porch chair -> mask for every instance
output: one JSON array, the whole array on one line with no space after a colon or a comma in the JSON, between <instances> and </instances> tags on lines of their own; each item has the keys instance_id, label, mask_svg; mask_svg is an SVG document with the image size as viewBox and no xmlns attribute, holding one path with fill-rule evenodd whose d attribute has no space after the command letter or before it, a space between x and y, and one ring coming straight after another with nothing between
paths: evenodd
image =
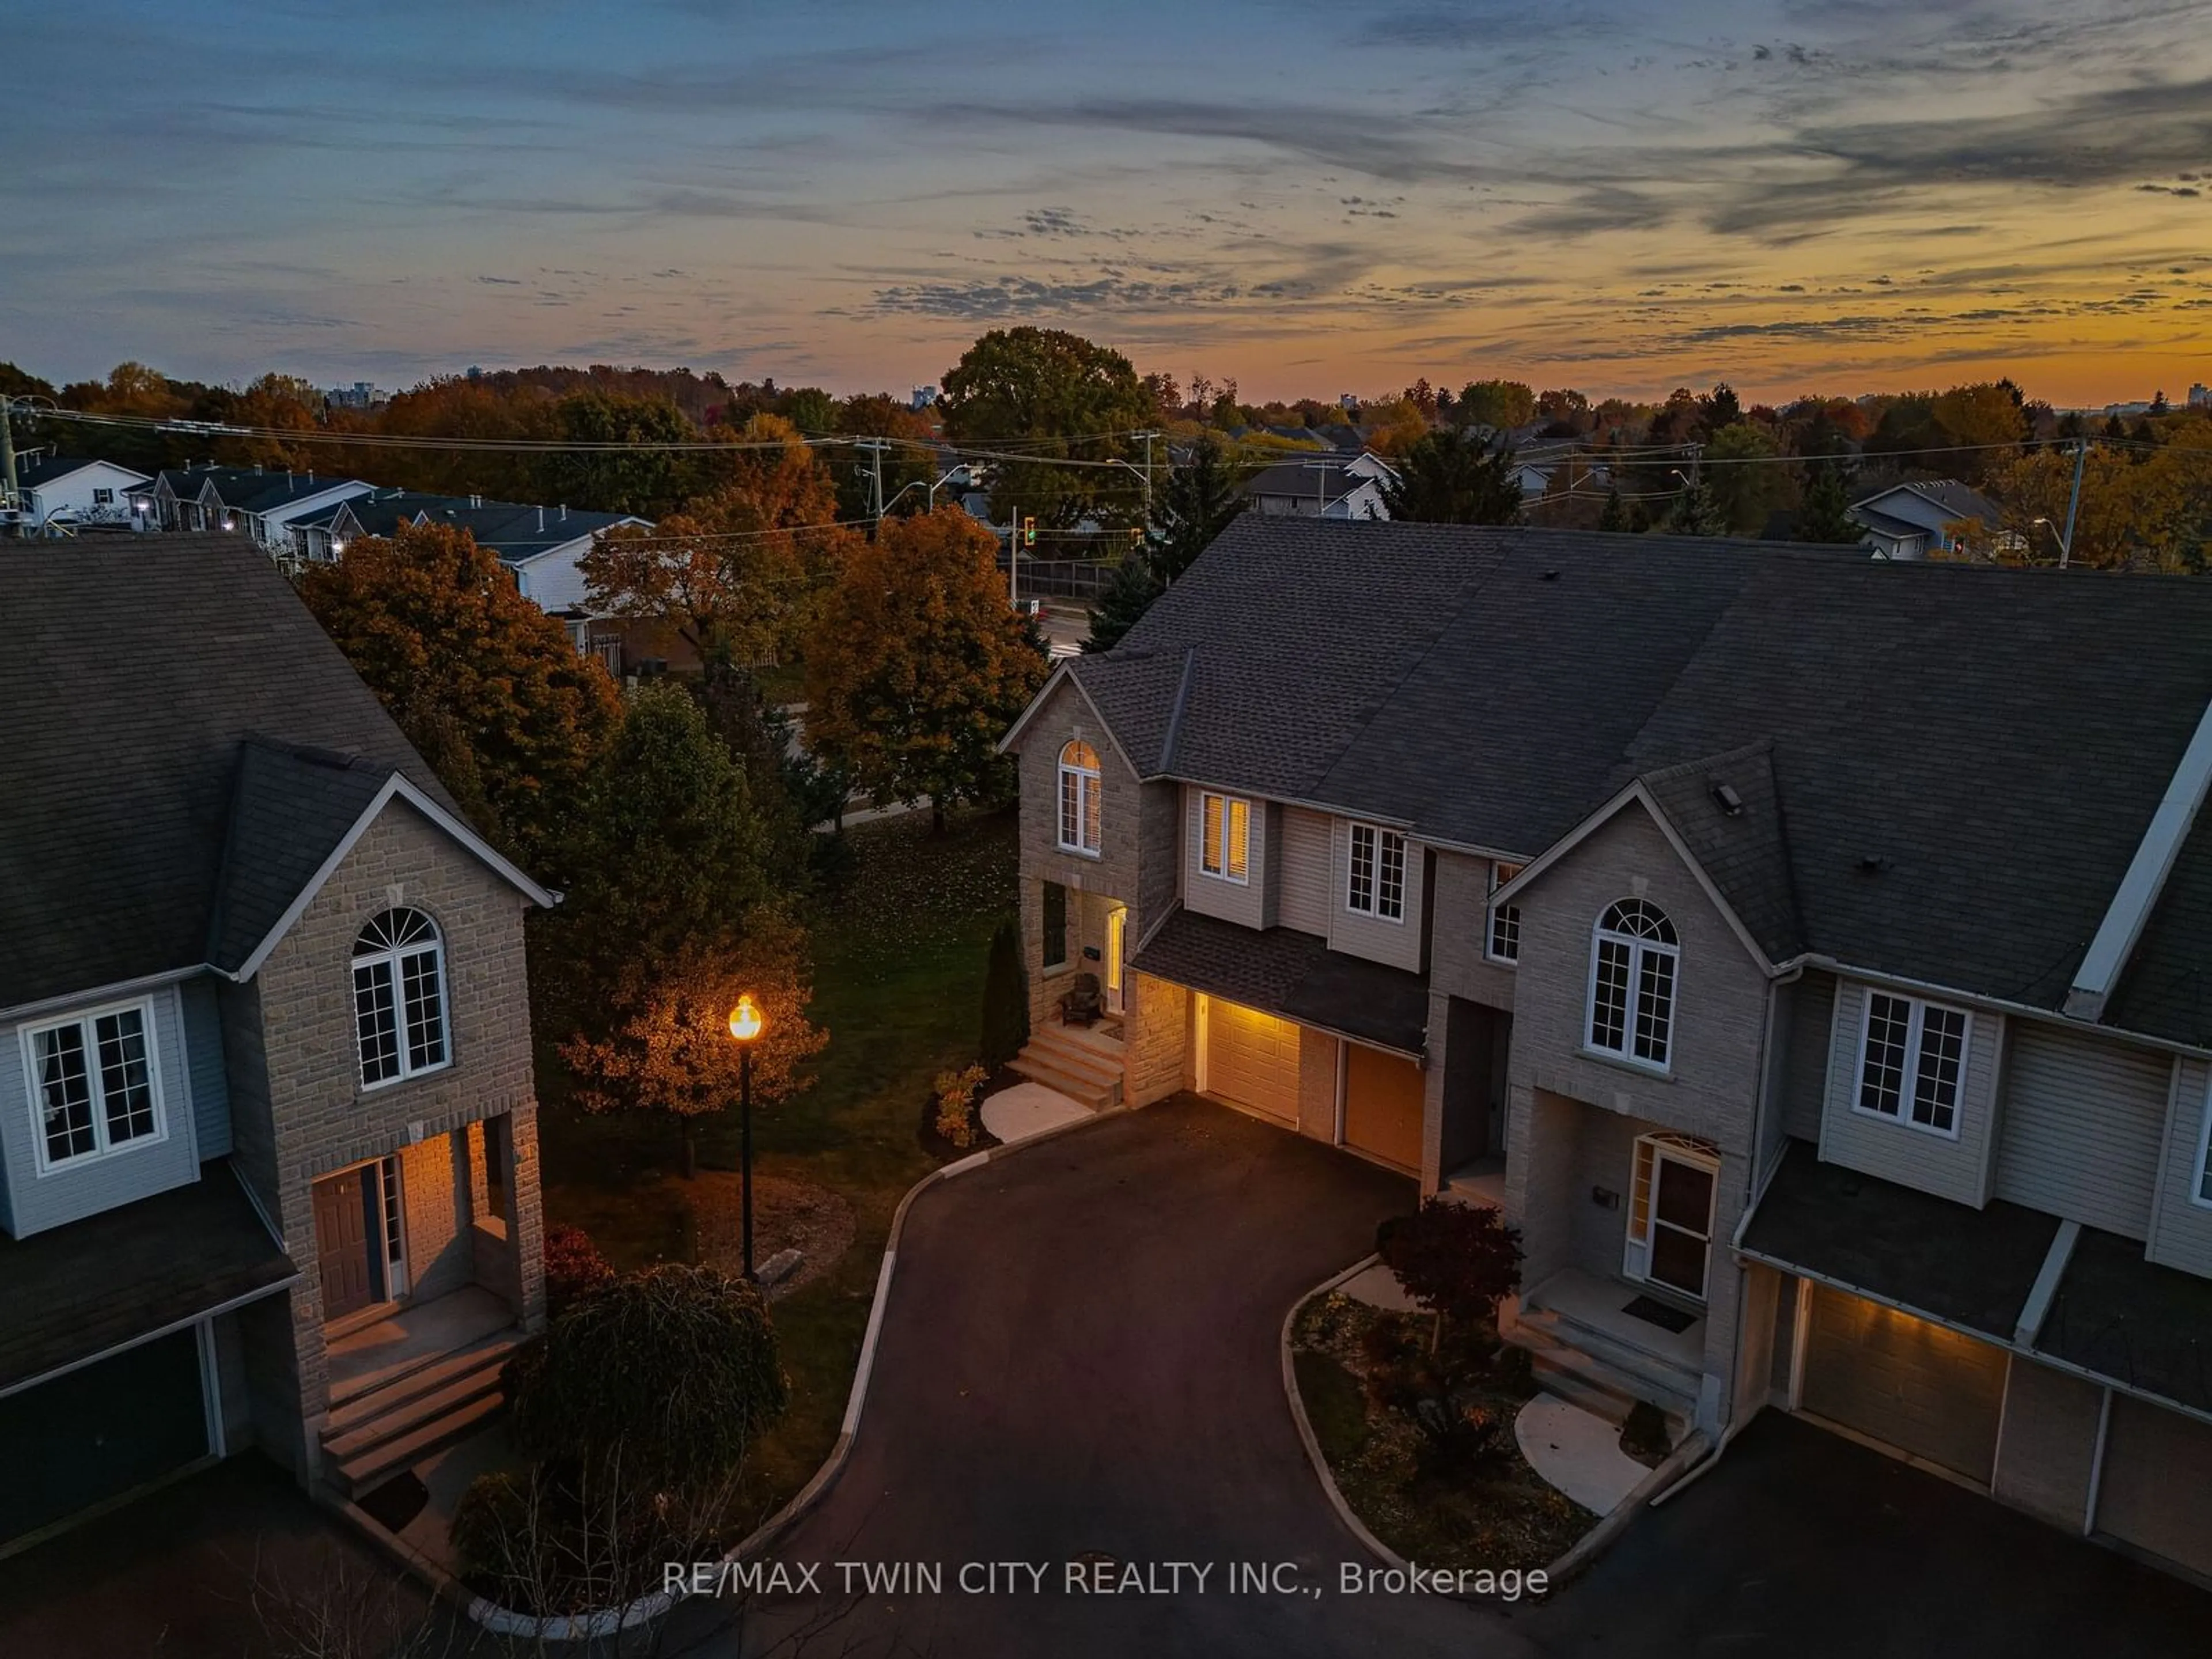
<instances>
[{"instance_id":1,"label":"porch chair","mask_svg":"<svg viewBox=\"0 0 2212 1659\"><path fill-rule=\"evenodd\" d=\"M1087 1028L1103 1016L1100 981L1097 974L1085 972L1076 975L1071 989L1060 998L1060 1015L1063 1024L1079 1023Z\"/></svg>"}]
</instances>

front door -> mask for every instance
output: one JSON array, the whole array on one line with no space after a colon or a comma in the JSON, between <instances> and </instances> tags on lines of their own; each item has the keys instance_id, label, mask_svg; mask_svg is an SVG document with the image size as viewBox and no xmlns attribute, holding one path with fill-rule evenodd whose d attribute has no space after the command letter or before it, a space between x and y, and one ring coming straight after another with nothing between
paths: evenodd
<instances>
[{"instance_id":1,"label":"front door","mask_svg":"<svg viewBox=\"0 0 2212 1659\"><path fill-rule=\"evenodd\" d=\"M1125 907L1117 906L1109 912L1104 968L1104 1007L1109 1013L1118 1016L1124 1012L1124 956L1127 911Z\"/></svg>"},{"instance_id":2,"label":"front door","mask_svg":"<svg viewBox=\"0 0 2212 1659\"><path fill-rule=\"evenodd\" d=\"M1703 1301L1706 1295L1716 1176L1711 1167L1677 1158L1662 1147L1657 1150L1652 1201L1648 1279Z\"/></svg>"},{"instance_id":3,"label":"front door","mask_svg":"<svg viewBox=\"0 0 2212 1659\"><path fill-rule=\"evenodd\" d=\"M325 1321L335 1320L368 1306L374 1298L367 1220L368 1172L364 1165L317 1182L313 1188L314 1213Z\"/></svg>"}]
</instances>

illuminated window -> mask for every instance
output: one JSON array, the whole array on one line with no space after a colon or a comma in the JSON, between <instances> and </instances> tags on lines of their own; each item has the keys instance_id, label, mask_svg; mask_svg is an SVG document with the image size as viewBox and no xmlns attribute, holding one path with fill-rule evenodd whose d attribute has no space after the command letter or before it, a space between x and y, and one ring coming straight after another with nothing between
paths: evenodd
<instances>
[{"instance_id":1,"label":"illuminated window","mask_svg":"<svg viewBox=\"0 0 2212 1659\"><path fill-rule=\"evenodd\" d=\"M1590 1048L1658 1069L1668 1065L1679 944L1674 926L1663 912L1641 899L1629 899L1613 903L1600 919L1593 944L1588 1037Z\"/></svg>"},{"instance_id":2,"label":"illuminated window","mask_svg":"<svg viewBox=\"0 0 2212 1659\"><path fill-rule=\"evenodd\" d=\"M1102 850L1101 780L1098 755L1089 744L1079 739L1069 742L1060 752L1059 765L1059 847L1096 857Z\"/></svg>"},{"instance_id":3,"label":"illuminated window","mask_svg":"<svg viewBox=\"0 0 2212 1659\"><path fill-rule=\"evenodd\" d=\"M1959 1097L1967 1048L1970 1019L1966 1011L1881 993L1869 993L1863 1029L1857 1109L1948 1136L1957 1135Z\"/></svg>"},{"instance_id":4,"label":"illuminated window","mask_svg":"<svg viewBox=\"0 0 2212 1659\"><path fill-rule=\"evenodd\" d=\"M1245 799L1207 793L1201 795L1201 870L1205 874L1239 884L1249 882L1249 803Z\"/></svg>"}]
</instances>

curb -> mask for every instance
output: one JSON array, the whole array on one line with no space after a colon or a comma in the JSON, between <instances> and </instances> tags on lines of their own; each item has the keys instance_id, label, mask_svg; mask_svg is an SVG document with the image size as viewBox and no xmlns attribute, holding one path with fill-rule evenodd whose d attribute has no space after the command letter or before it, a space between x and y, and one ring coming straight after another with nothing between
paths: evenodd
<instances>
[{"instance_id":1,"label":"curb","mask_svg":"<svg viewBox=\"0 0 2212 1659\"><path fill-rule=\"evenodd\" d=\"M800 1492L720 1559L726 1564L735 1564L759 1553L811 1510L842 1474L859 1430L894 1273L900 1239L910 1208L924 1190L1037 1145L1052 1141L1141 1108L1118 1106L971 1154L928 1172L903 1194L890 1220L873 1300L840 1432L823 1463ZM520 1613L474 1594L348 1502L336 1505L405 1567L428 1579L434 1592L456 1601L465 1601L468 1618L489 1632L544 1642L574 1642L610 1637L668 1613L689 1592L661 1590L621 1607L544 1617Z\"/></svg>"},{"instance_id":2,"label":"curb","mask_svg":"<svg viewBox=\"0 0 2212 1659\"><path fill-rule=\"evenodd\" d=\"M1302 1296L1293 1305L1280 1328L1280 1360L1283 1382L1295 1425L1324 1494L1340 1522L1370 1553L1389 1568L1410 1572L1412 1565L1375 1536L1349 1505L1337 1485L1308 1418L1296 1380L1292 1335L1297 1316L1308 1303L1330 1293L1381 1261L1378 1254L1370 1254ZM1611 1511L1544 1571L1547 1597L1585 1568L1618 1537L1637 1514L1671 1488L1693 1468L1705 1462L1712 1448L1704 1432L1694 1430ZM1455 1597L1479 1605L1488 1605L1485 1597Z\"/></svg>"},{"instance_id":3,"label":"curb","mask_svg":"<svg viewBox=\"0 0 2212 1659\"><path fill-rule=\"evenodd\" d=\"M1340 1521L1364 1548L1391 1569L1409 1572L1412 1565L1375 1536L1350 1506L1337 1485L1308 1417L1296 1379L1292 1336L1297 1317L1308 1304L1329 1293L1380 1261L1379 1255L1371 1253L1300 1297L1285 1316L1280 1331L1280 1363L1283 1384L1297 1431L1324 1494Z\"/></svg>"}]
</instances>

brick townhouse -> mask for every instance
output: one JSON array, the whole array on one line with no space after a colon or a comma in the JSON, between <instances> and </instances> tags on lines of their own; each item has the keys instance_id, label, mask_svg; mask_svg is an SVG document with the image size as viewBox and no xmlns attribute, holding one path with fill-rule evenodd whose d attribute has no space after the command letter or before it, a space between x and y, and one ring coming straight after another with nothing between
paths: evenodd
<instances>
[{"instance_id":1,"label":"brick townhouse","mask_svg":"<svg viewBox=\"0 0 2212 1659\"><path fill-rule=\"evenodd\" d=\"M0 560L0 601L16 642L0 673L7 741L0 749L0 1443L14 1476L0 1488L0 1549L210 1459L255 1445L305 1480L357 1492L494 1409L500 1360L543 1316L540 1212L523 913L552 898L478 836L265 556L244 538L179 535L15 550Z\"/></svg>"},{"instance_id":2,"label":"brick townhouse","mask_svg":"<svg viewBox=\"0 0 2212 1659\"><path fill-rule=\"evenodd\" d=\"M1232 526L1114 651L1063 664L1006 738L1021 769L1021 904L1035 1036L1021 1066L1099 1107L1194 1090L1470 1201L1499 1205L1524 1237L1524 1292L1502 1322L1552 1390L1616 1416L1641 1399L1718 1439L1767 1407L1797 1412L2069 1528L2212 1577L2212 827L2197 815L2212 775L2212 587L2183 580L1872 561L1857 550L1500 528L1316 523L1249 517ZM1060 999L1094 975L1104 1018L1063 1025Z\"/></svg>"}]
</instances>

